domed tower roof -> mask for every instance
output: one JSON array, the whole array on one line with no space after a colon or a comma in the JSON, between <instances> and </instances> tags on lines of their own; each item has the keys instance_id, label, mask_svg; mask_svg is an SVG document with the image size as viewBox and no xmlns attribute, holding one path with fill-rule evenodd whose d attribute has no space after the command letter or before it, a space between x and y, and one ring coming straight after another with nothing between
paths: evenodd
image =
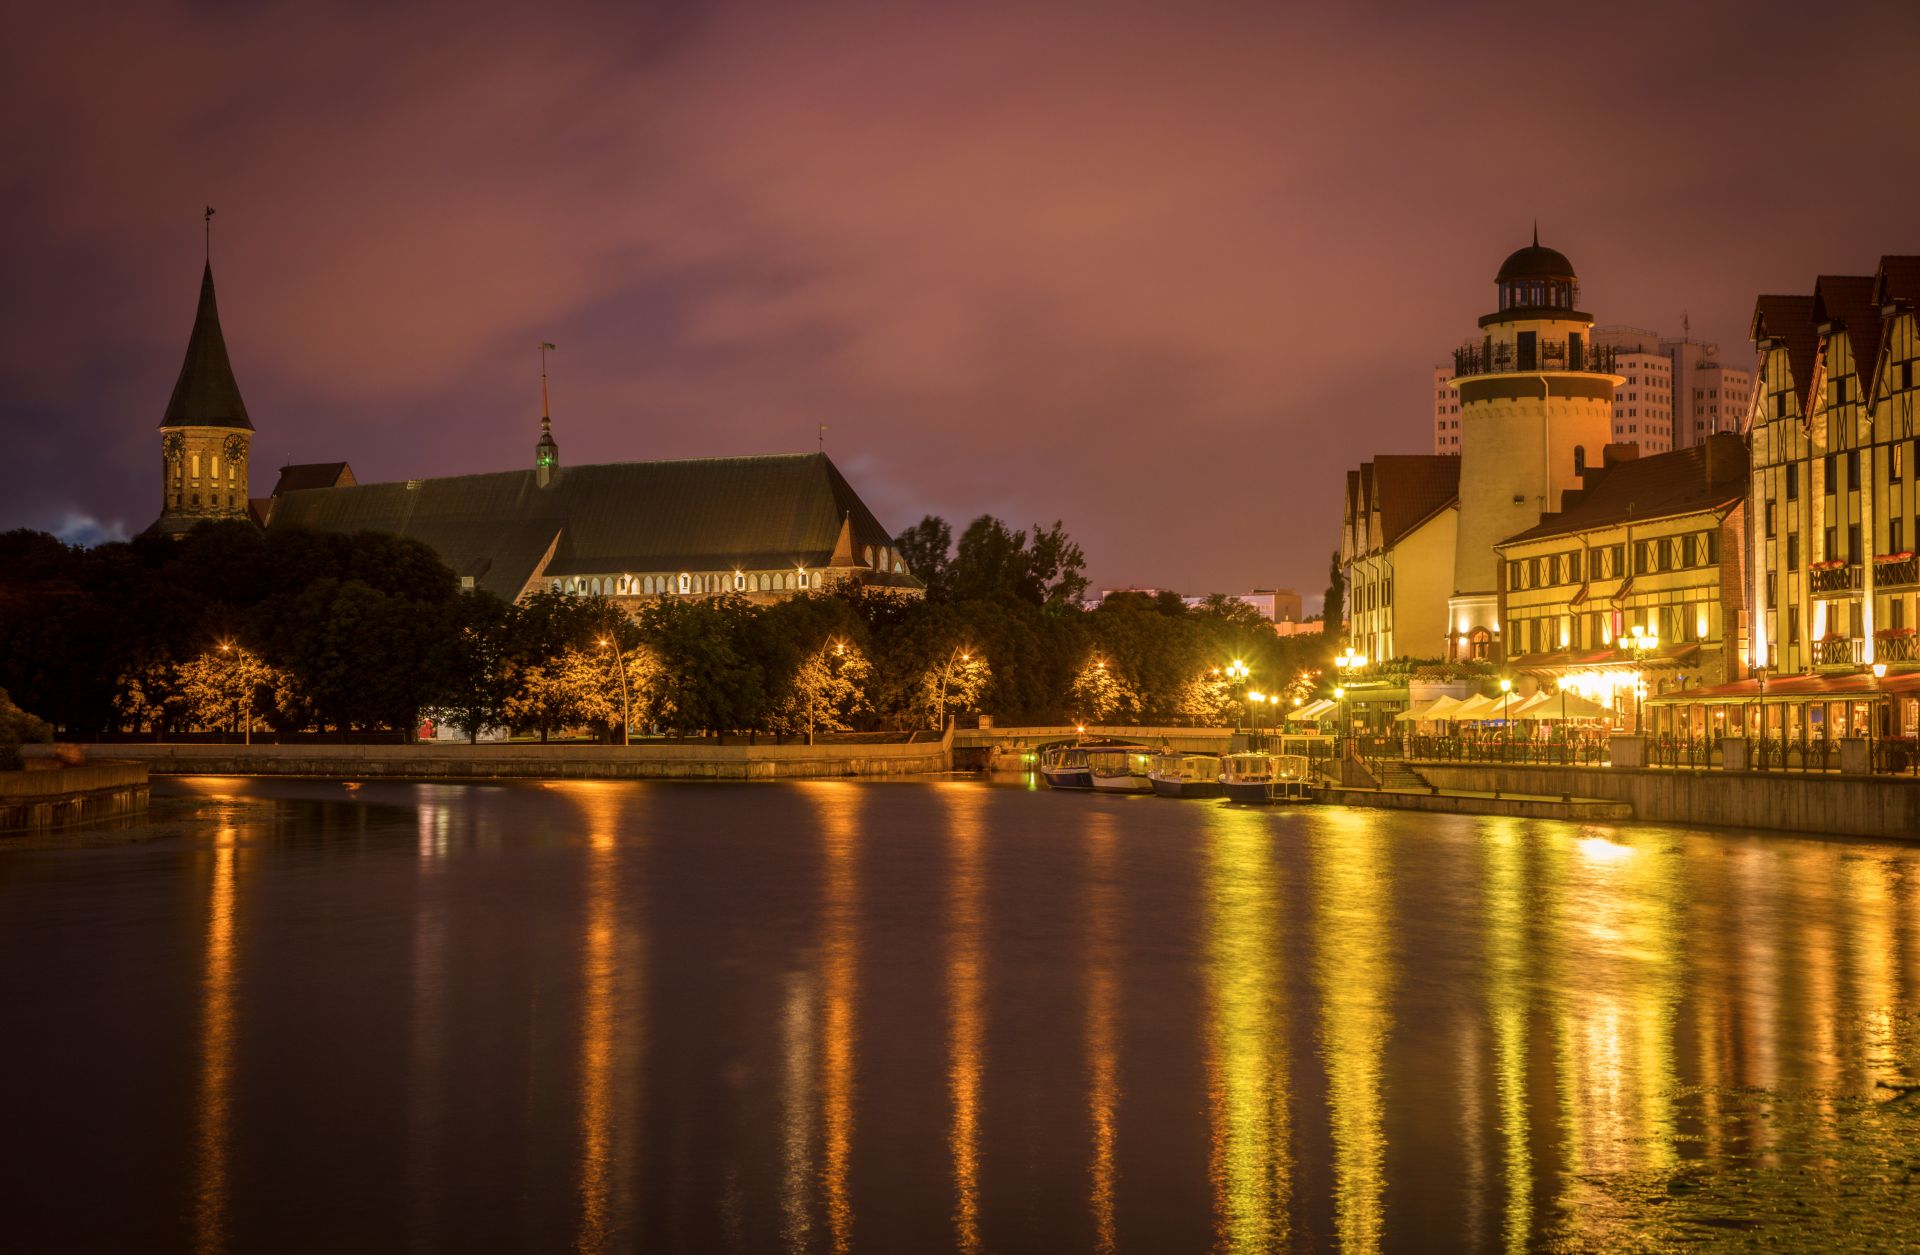
<instances>
[{"instance_id":1,"label":"domed tower roof","mask_svg":"<svg viewBox=\"0 0 1920 1255\"><path fill-rule=\"evenodd\" d=\"M1536 227L1533 243L1510 254L1502 264L1496 277L1497 284L1522 279L1546 279L1572 281L1577 280L1577 275L1567 257L1557 250L1539 245Z\"/></svg>"}]
</instances>

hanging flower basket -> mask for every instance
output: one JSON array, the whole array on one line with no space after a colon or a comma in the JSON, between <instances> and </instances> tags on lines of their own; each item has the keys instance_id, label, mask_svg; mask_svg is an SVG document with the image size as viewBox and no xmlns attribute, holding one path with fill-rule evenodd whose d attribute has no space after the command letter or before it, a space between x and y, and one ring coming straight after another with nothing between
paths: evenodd
<instances>
[{"instance_id":1,"label":"hanging flower basket","mask_svg":"<svg viewBox=\"0 0 1920 1255\"><path fill-rule=\"evenodd\" d=\"M1903 551L1895 553L1878 555L1875 560L1878 564L1896 563L1910 559L1914 556L1912 551Z\"/></svg>"},{"instance_id":2,"label":"hanging flower basket","mask_svg":"<svg viewBox=\"0 0 1920 1255\"><path fill-rule=\"evenodd\" d=\"M1846 559L1832 559L1826 561L1811 563L1809 569L1817 571L1839 569L1849 564Z\"/></svg>"},{"instance_id":3,"label":"hanging flower basket","mask_svg":"<svg viewBox=\"0 0 1920 1255\"><path fill-rule=\"evenodd\" d=\"M1915 634L1915 629L1911 627L1895 627L1879 629L1874 634L1876 639L1890 639L1910 637Z\"/></svg>"}]
</instances>

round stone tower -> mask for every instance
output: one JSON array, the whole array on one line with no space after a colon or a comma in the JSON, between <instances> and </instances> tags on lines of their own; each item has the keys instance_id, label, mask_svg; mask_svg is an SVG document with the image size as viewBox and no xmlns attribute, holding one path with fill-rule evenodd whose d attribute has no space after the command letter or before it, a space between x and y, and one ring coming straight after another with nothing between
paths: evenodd
<instances>
[{"instance_id":1,"label":"round stone tower","mask_svg":"<svg viewBox=\"0 0 1920 1255\"><path fill-rule=\"evenodd\" d=\"M1580 484L1582 467L1599 464L1610 437L1613 391L1625 379L1612 374L1611 351L1596 351L1591 344L1592 316L1580 311L1578 279L1564 254L1540 245L1536 228L1532 244L1509 255L1497 274L1498 309L1480 319L1480 344L1456 351L1452 385L1460 394L1459 514L1453 595L1449 603L1449 657L1464 659L1501 657L1499 561L1494 546L1560 509L1561 493Z\"/></svg>"},{"instance_id":2,"label":"round stone tower","mask_svg":"<svg viewBox=\"0 0 1920 1255\"><path fill-rule=\"evenodd\" d=\"M219 320L210 263L204 268L198 308L182 368L160 425L163 475L161 515L149 530L180 535L200 521L248 518L250 439L254 432L232 371Z\"/></svg>"}]
</instances>

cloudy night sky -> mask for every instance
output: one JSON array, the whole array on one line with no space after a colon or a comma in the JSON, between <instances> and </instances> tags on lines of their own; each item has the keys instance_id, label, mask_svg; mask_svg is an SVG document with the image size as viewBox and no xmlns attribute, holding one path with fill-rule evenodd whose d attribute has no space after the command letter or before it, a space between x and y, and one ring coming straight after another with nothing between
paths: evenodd
<instances>
[{"instance_id":1,"label":"cloudy night sky","mask_svg":"<svg viewBox=\"0 0 1920 1255\"><path fill-rule=\"evenodd\" d=\"M1920 252L1920 137L1909 102L1920 17L1912 4L1548 6L888 2L869 4L44 5L14 12L0 62L0 105L8 122L0 296L0 523L86 536L139 531L158 513L158 424L190 329L202 258L201 206L215 205L213 258L227 343L255 426L253 492L264 495L282 462L347 459L363 482L531 466L539 406L537 340L551 340L555 431L566 464L807 450L826 423L828 449L888 527L992 512L1019 526L1061 518L1086 550L1093 582L1208 590L1324 586L1345 469L1376 452L1431 452L1430 371L1494 304L1493 272L1539 217L1542 241L1570 255L1595 318L1716 339L1740 362L1755 293L1809 290L1817 273L1870 273L1881 252Z\"/></svg>"}]
</instances>

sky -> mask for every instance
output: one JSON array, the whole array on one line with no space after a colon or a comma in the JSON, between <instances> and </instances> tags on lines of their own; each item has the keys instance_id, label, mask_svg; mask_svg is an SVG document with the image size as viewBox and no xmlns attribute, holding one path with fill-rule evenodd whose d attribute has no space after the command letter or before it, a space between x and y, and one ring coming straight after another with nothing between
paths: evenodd
<instances>
[{"instance_id":1,"label":"sky","mask_svg":"<svg viewBox=\"0 0 1920 1255\"><path fill-rule=\"evenodd\" d=\"M1378 452L1431 452L1431 371L1494 304L1493 273L1531 230L1572 259L1597 322L1695 332L1741 362L1755 294L1809 291L1818 273L1870 273L1881 253L1920 252L1920 142L1910 87L1920 8L1906 3L1510 5L785 0L781 3L43 5L14 12L0 54L0 241L0 527L33 526L85 541L140 531L159 513L159 422L186 347L203 259L202 206L215 206L213 260L226 339L254 425L252 491L264 495L282 463L346 459L362 482L529 467L539 428L538 341L550 341L554 430L565 463L806 451L819 439L887 526L992 513L1017 526L1063 520L1102 585L1234 592L1279 585L1318 595L1337 541L1344 471Z\"/></svg>"}]
</instances>

